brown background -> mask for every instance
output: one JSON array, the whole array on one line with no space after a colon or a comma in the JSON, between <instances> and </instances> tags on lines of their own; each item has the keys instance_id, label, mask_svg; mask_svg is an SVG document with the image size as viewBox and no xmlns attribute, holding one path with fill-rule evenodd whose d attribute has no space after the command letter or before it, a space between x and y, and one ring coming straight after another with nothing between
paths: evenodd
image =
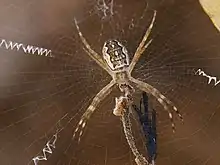
<instances>
[{"instance_id":1,"label":"brown background","mask_svg":"<svg viewBox=\"0 0 220 165\"><path fill-rule=\"evenodd\" d=\"M134 165L134 159L125 140L121 124L119 119L111 114L114 106L114 97L118 96L117 88L100 106L90 120L80 144L72 139L73 131L82 113L99 90L112 79L90 59L83 50L73 23L73 16L76 15L79 21L82 32L94 49L100 53L104 41L110 38L117 38L126 46L132 56L143 34L151 21L153 10L157 10L156 22L151 35L153 42L138 63L132 75L154 86L171 99L183 114L184 118L183 125L176 117L177 132L173 135L167 114L152 97L153 105L158 113L158 152L157 165L220 165L219 155L220 151L220 124L219 120L220 114L220 86L207 85L207 78L195 76L195 71L200 68L207 72L220 78L220 35L213 25L196 0L157 0L148 1L122 0L114 1L113 16L109 12L105 18L102 10L98 10L96 1L71 1L67 0L59 1L52 0L48 1L16 1L0 0L0 37L4 39L51 49L55 58L24 54L22 51L11 51L0 48L0 165L17 165L32 164L31 159L36 156L42 155L42 150L47 141L55 134L56 130L60 130L53 154L48 154L48 160L39 162L39 164L52 165ZM143 151L143 139L135 121L133 127L138 147ZM136 91L135 99L140 100L140 91Z\"/></svg>"}]
</instances>

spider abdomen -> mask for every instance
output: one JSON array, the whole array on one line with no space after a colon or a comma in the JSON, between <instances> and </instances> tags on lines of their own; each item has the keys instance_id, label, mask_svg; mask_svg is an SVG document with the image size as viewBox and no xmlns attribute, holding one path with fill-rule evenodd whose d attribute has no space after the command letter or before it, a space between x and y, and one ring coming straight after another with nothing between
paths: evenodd
<instances>
[{"instance_id":1,"label":"spider abdomen","mask_svg":"<svg viewBox=\"0 0 220 165\"><path fill-rule=\"evenodd\" d=\"M116 71L118 70L119 71L129 66L129 57L126 49L119 41L115 40L109 40L105 42L102 50L103 54L103 57L107 64L110 68L111 70Z\"/></svg>"}]
</instances>

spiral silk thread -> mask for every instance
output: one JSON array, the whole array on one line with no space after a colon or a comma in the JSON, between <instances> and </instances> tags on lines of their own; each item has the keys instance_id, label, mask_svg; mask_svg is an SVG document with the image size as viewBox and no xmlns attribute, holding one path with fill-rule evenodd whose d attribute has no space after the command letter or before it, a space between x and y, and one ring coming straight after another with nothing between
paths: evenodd
<instances>
[{"instance_id":1,"label":"spiral silk thread","mask_svg":"<svg viewBox=\"0 0 220 165\"><path fill-rule=\"evenodd\" d=\"M30 45L25 45L21 43L17 43L12 41L7 41L4 39L0 39L0 48L4 48L8 50L11 50L22 51L27 54L35 54L41 56L53 57L52 56L52 51L47 49L34 46Z\"/></svg>"},{"instance_id":2,"label":"spiral silk thread","mask_svg":"<svg viewBox=\"0 0 220 165\"><path fill-rule=\"evenodd\" d=\"M42 160L47 160L47 156L48 152L50 154L52 154L53 150L52 152L52 148L56 149L54 148L56 147L55 144L57 140L57 134L54 134L52 139L48 141L43 149L43 154L44 155L35 157L31 160L33 160L35 165L38 165L38 162ZM52 141L53 137L55 139Z\"/></svg>"},{"instance_id":3,"label":"spiral silk thread","mask_svg":"<svg viewBox=\"0 0 220 165\"><path fill-rule=\"evenodd\" d=\"M201 76L209 78L208 79L208 83L209 85L212 81L213 79L214 83L214 86L217 86L220 82L220 80L217 80L217 77L215 77L208 75L203 71L200 69L198 69L195 74L197 74Z\"/></svg>"}]
</instances>

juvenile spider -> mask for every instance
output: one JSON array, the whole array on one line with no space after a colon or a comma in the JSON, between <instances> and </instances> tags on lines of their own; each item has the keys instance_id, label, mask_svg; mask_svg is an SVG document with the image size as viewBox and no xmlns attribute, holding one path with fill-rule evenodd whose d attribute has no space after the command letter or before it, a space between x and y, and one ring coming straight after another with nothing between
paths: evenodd
<instances>
[{"instance_id":1,"label":"juvenile spider","mask_svg":"<svg viewBox=\"0 0 220 165\"><path fill-rule=\"evenodd\" d=\"M131 83L141 90L149 94L153 95L168 113L172 124L173 132L175 128L173 121L172 109L174 110L182 121L182 117L181 115L171 101L168 99L155 88L147 83L140 81L132 77L131 73L139 59L142 54L152 41L152 39L146 42L153 27L156 15L156 10L154 13L151 23L149 27L146 31L142 40L137 48L132 60L130 64L129 60L129 56L127 50L119 41L112 39L105 42L102 50L103 58L97 53L93 50L84 37L77 23L76 19L74 19L76 28L79 36L84 46L84 49L87 53L98 65L109 73L112 77L112 81L102 89L98 93L93 99L92 102L82 116L74 132L73 138L79 131L79 141L82 134L87 121L97 108L101 101L109 95L113 88L116 84L118 86L120 91L126 94L126 91L129 91L130 94L134 92L133 86L132 88Z\"/></svg>"}]
</instances>

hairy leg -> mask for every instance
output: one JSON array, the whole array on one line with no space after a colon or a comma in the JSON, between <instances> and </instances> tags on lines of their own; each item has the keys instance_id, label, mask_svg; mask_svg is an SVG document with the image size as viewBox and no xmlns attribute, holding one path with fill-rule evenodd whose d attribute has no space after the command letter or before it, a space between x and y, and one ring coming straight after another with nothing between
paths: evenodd
<instances>
[{"instance_id":1,"label":"hairy leg","mask_svg":"<svg viewBox=\"0 0 220 165\"><path fill-rule=\"evenodd\" d=\"M79 142L82 134L83 134L83 130L85 127L86 123L97 108L101 101L109 95L112 90L112 86L113 87L115 83L116 82L112 81L101 90L100 91L93 99L91 104L89 106L86 111L82 116L74 132L73 137L74 139L77 133L78 132L79 132L79 136L78 140Z\"/></svg>"}]
</instances>

